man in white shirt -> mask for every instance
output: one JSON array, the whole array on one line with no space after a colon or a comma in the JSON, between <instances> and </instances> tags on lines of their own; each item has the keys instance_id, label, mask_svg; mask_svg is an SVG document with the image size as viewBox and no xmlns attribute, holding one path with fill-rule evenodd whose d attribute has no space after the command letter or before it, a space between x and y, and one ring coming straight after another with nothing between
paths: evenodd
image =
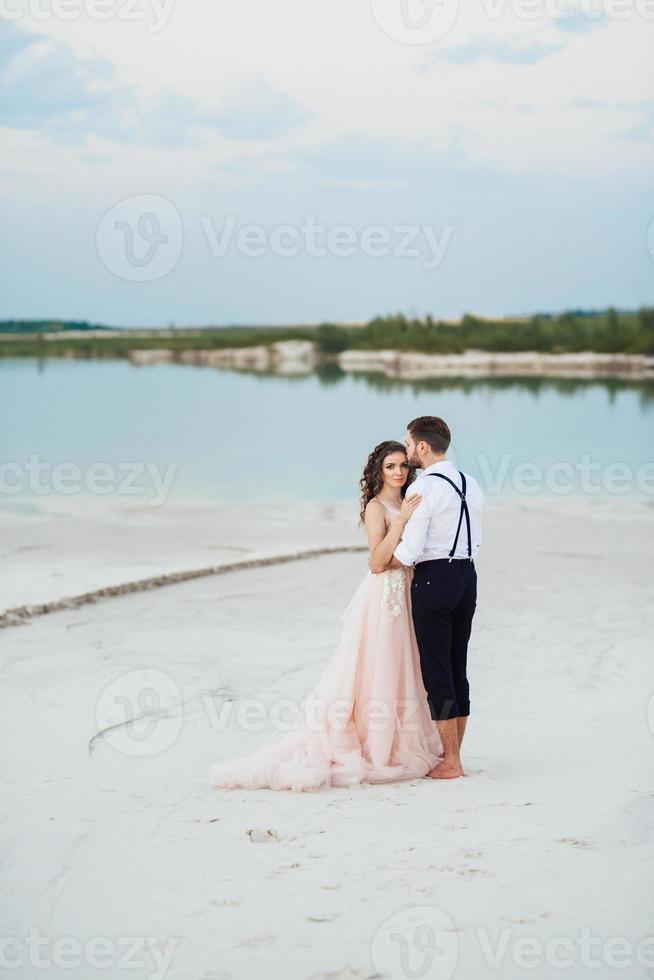
<instances>
[{"instance_id":1,"label":"man in white shirt","mask_svg":"<svg viewBox=\"0 0 654 980\"><path fill-rule=\"evenodd\" d=\"M411 590L413 619L420 656L422 673L432 717L436 721L443 745L444 759L428 774L434 778L456 778L464 775L460 751L470 707L467 673L467 650L477 598L477 577L474 561L481 543L481 515L484 496L476 480L456 470L445 456L452 437L447 425L441 418L425 416L413 420L407 427L406 443L409 462L423 471L407 491L407 497L417 493L423 498L405 527L402 539L395 550L392 565L415 566Z\"/></svg>"}]
</instances>

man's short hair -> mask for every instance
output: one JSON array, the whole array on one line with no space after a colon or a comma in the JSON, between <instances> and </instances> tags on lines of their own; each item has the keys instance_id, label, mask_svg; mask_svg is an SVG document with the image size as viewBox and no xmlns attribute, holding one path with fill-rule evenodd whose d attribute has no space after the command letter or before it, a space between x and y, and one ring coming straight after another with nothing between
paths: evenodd
<instances>
[{"instance_id":1,"label":"man's short hair","mask_svg":"<svg viewBox=\"0 0 654 980\"><path fill-rule=\"evenodd\" d=\"M433 416L423 416L413 420L407 425L407 429L416 443L424 441L428 443L434 453L445 453L451 442L451 435L449 427L442 418Z\"/></svg>"}]
</instances>

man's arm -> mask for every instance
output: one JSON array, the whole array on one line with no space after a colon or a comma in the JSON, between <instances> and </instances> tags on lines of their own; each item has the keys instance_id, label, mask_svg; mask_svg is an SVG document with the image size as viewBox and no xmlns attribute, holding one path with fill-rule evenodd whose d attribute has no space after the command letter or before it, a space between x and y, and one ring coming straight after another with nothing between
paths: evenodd
<instances>
[{"instance_id":1,"label":"man's arm","mask_svg":"<svg viewBox=\"0 0 654 980\"><path fill-rule=\"evenodd\" d=\"M394 551L394 556L403 566L412 566L423 552L425 540L431 515L430 509L427 501L424 497L404 528L402 539Z\"/></svg>"},{"instance_id":2,"label":"man's arm","mask_svg":"<svg viewBox=\"0 0 654 980\"><path fill-rule=\"evenodd\" d=\"M369 569L376 574L380 573L391 567L396 567L400 563L393 564L393 551L399 543L405 526L411 513L416 510L419 505L421 498L419 494L413 494L410 499L403 502L400 513L390 521L390 527L386 527L386 519L383 505L374 499L366 505L364 521L369 543Z\"/></svg>"}]
</instances>

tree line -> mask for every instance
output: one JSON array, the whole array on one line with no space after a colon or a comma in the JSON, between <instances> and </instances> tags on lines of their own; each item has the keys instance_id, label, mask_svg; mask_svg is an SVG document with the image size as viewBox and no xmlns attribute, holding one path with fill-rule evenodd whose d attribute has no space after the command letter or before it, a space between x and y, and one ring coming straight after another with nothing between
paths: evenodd
<instances>
[{"instance_id":1,"label":"tree line","mask_svg":"<svg viewBox=\"0 0 654 980\"><path fill-rule=\"evenodd\" d=\"M620 312L610 308L601 312L576 311L559 314L538 314L522 319L486 319L467 314L457 322L435 320L428 314L424 319L408 318L401 314L375 318L363 327L343 327L326 322L316 329L316 340L323 354L333 354L349 349L387 349L436 353L460 353L473 349L497 352L531 351L557 353L589 351L607 353L654 353L654 308L645 308L632 312Z\"/></svg>"},{"instance_id":2,"label":"tree line","mask_svg":"<svg viewBox=\"0 0 654 980\"><path fill-rule=\"evenodd\" d=\"M388 316L378 316L365 324L354 326L323 323L316 327L211 327L166 331L166 337L142 330L139 337L127 329L114 335L89 336L87 332L112 328L77 321L0 321L0 355L45 355L70 352L83 356L126 356L129 350L162 347L178 350L242 347L267 344L277 341L305 339L314 341L323 355L330 356L349 349L375 350L384 349L448 354L476 350L499 352L531 351L553 353L581 352L654 354L654 308L644 307L636 311L618 311L612 307L602 312L577 310L559 314L539 313L530 317L489 319L467 314L455 322L434 319L430 314L423 318L410 318L400 313ZM75 332L58 338L56 334L64 330ZM56 335L45 341L44 332Z\"/></svg>"}]
</instances>

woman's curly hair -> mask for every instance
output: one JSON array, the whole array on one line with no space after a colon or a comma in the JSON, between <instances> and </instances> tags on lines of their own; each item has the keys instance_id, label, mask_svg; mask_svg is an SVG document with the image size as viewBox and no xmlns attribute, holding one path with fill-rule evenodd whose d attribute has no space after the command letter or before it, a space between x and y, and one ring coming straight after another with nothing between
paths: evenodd
<instances>
[{"instance_id":1,"label":"woman's curly hair","mask_svg":"<svg viewBox=\"0 0 654 980\"><path fill-rule=\"evenodd\" d=\"M406 447L400 442L389 440L378 444L369 455L360 483L360 521L364 522L366 505L381 491L383 485L383 465L386 457L392 453L401 452L406 456ZM416 468L410 465L406 482L401 489L401 496L404 497L408 488L414 481L416 477Z\"/></svg>"}]
</instances>

